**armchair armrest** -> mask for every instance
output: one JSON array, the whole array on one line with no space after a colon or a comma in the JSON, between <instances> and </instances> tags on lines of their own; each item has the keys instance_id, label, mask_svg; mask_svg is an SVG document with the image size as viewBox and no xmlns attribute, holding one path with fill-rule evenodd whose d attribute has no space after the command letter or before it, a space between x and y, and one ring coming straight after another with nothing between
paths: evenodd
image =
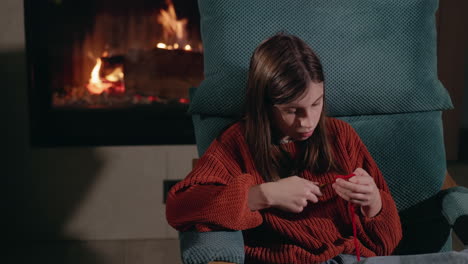
<instances>
[{"instance_id":1,"label":"armchair armrest","mask_svg":"<svg viewBox=\"0 0 468 264\"><path fill-rule=\"evenodd\" d=\"M243 235L241 231L222 231L200 232L191 231L187 232L181 232L179 233L182 262L185 264L204 264L208 263L212 264L217 263L234 263L243 264L245 259Z\"/></svg>"},{"instance_id":2,"label":"armchair armrest","mask_svg":"<svg viewBox=\"0 0 468 264\"><path fill-rule=\"evenodd\" d=\"M451 231L454 231L465 246L468 246L468 188L457 186L440 191L435 195L411 207L399 212L402 224L403 232L403 238L394 254L400 255L415 254L422 254L430 252L438 252L451 250L448 242L451 240Z\"/></svg>"},{"instance_id":3,"label":"armchair armrest","mask_svg":"<svg viewBox=\"0 0 468 264\"><path fill-rule=\"evenodd\" d=\"M468 244L468 188L459 186L445 190L446 193L443 198L442 205L442 211L449 224L453 227L453 229L464 245L467 246Z\"/></svg>"}]
</instances>

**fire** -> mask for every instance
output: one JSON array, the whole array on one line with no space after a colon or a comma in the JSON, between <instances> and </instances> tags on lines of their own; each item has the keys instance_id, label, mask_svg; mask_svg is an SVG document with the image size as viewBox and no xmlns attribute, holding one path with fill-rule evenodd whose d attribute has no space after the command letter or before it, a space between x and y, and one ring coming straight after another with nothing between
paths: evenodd
<instances>
[{"instance_id":1,"label":"fire","mask_svg":"<svg viewBox=\"0 0 468 264\"><path fill-rule=\"evenodd\" d=\"M91 77L87 86L88 91L93 94L100 94L109 89L112 88L117 92L121 93L125 91L123 84L124 75L122 67L116 67L111 73L107 75L103 78L100 77L100 71L102 64L101 58L97 58L96 63L91 73Z\"/></svg>"},{"instance_id":2,"label":"fire","mask_svg":"<svg viewBox=\"0 0 468 264\"><path fill-rule=\"evenodd\" d=\"M167 49L167 45L164 43L159 43L155 46L158 48L163 49Z\"/></svg>"},{"instance_id":3,"label":"fire","mask_svg":"<svg viewBox=\"0 0 468 264\"><path fill-rule=\"evenodd\" d=\"M166 1L168 6L168 10L161 10L157 17L157 21L162 25L163 29L163 36L165 40L169 43L175 42L172 45L160 42L156 44L157 48L169 50L178 49L183 49L187 51L191 51L192 47L188 44L184 45L187 41L187 32L186 27L188 20L186 19L182 19L178 20L173 3L169 0Z\"/></svg>"},{"instance_id":4,"label":"fire","mask_svg":"<svg viewBox=\"0 0 468 264\"><path fill-rule=\"evenodd\" d=\"M101 59L99 58L98 57L96 64L93 69L91 75L91 77L87 86L89 92L93 93L94 94L100 94L104 91L108 89L111 85L110 83L106 83L106 84L102 82L99 74L102 63Z\"/></svg>"},{"instance_id":5,"label":"fire","mask_svg":"<svg viewBox=\"0 0 468 264\"><path fill-rule=\"evenodd\" d=\"M117 67L113 70L114 71L106 76L105 75L105 79L111 82L117 82L122 81L124 76L122 67Z\"/></svg>"},{"instance_id":6,"label":"fire","mask_svg":"<svg viewBox=\"0 0 468 264\"><path fill-rule=\"evenodd\" d=\"M186 27L188 20L184 19L178 20L173 3L169 0L167 0L168 10L161 10L160 14L158 15L157 20L163 27L165 39L169 39L172 36L176 36L177 40L181 40L185 39L186 35L186 31L185 27Z\"/></svg>"},{"instance_id":7,"label":"fire","mask_svg":"<svg viewBox=\"0 0 468 264\"><path fill-rule=\"evenodd\" d=\"M160 43L156 44L156 47L160 49L164 49L168 50L179 49L179 44L175 43L174 45L167 45L164 43ZM183 49L187 51L191 51L192 49L192 47L188 44L186 45L185 45Z\"/></svg>"}]
</instances>

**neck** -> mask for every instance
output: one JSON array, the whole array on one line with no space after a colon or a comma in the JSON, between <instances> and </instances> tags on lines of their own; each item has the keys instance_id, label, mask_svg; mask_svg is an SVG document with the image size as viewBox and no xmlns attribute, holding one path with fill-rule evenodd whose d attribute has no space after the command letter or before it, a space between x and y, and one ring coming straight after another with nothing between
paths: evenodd
<instances>
[{"instance_id":1,"label":"neck","mask_svg":"<svg viewBox=\"0 0 468 264\"><path fill-rule=\"evenodd\" d=\"M279 142L280 144L284 144L288 143L293 142L293 139L288 136L281 138Z\"/></svg>"}]
</instances>

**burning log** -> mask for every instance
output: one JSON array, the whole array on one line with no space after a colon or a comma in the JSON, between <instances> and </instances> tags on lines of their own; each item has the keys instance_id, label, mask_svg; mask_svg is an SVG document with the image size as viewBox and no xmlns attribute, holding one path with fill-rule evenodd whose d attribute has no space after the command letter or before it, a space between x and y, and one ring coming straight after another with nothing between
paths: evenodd
<instances>
[{"instance_id":1,"label":"burning log","mask_svg":"<svg viewBox=\"0 0 468 264\"><path fill-rule=\"evenodd\" d=\"M203 53L183 50L168 50L156 48L148 51L136 50L130 51L125 57L124 62L125 86L128 92L132 93L158 96L164 98L188 98L188 88L198 86L203 79Z\"/></svg>"}]
</instances>

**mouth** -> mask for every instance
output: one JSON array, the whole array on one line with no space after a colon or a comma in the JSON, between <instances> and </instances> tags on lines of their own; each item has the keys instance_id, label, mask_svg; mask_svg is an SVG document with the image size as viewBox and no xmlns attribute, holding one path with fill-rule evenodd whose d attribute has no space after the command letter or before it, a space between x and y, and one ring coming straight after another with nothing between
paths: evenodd
<instances>
[{"instance_id":1,"label":"mouth","mask_svg":"<svg viewBox=\"0 0 468 264\"><path fill-rule=\"evenodd\" d=\"M305 133L299 133L300 137L302 138L306 138L310 137L313 133L313 130Z\"/></svg>"}]
</instances>

